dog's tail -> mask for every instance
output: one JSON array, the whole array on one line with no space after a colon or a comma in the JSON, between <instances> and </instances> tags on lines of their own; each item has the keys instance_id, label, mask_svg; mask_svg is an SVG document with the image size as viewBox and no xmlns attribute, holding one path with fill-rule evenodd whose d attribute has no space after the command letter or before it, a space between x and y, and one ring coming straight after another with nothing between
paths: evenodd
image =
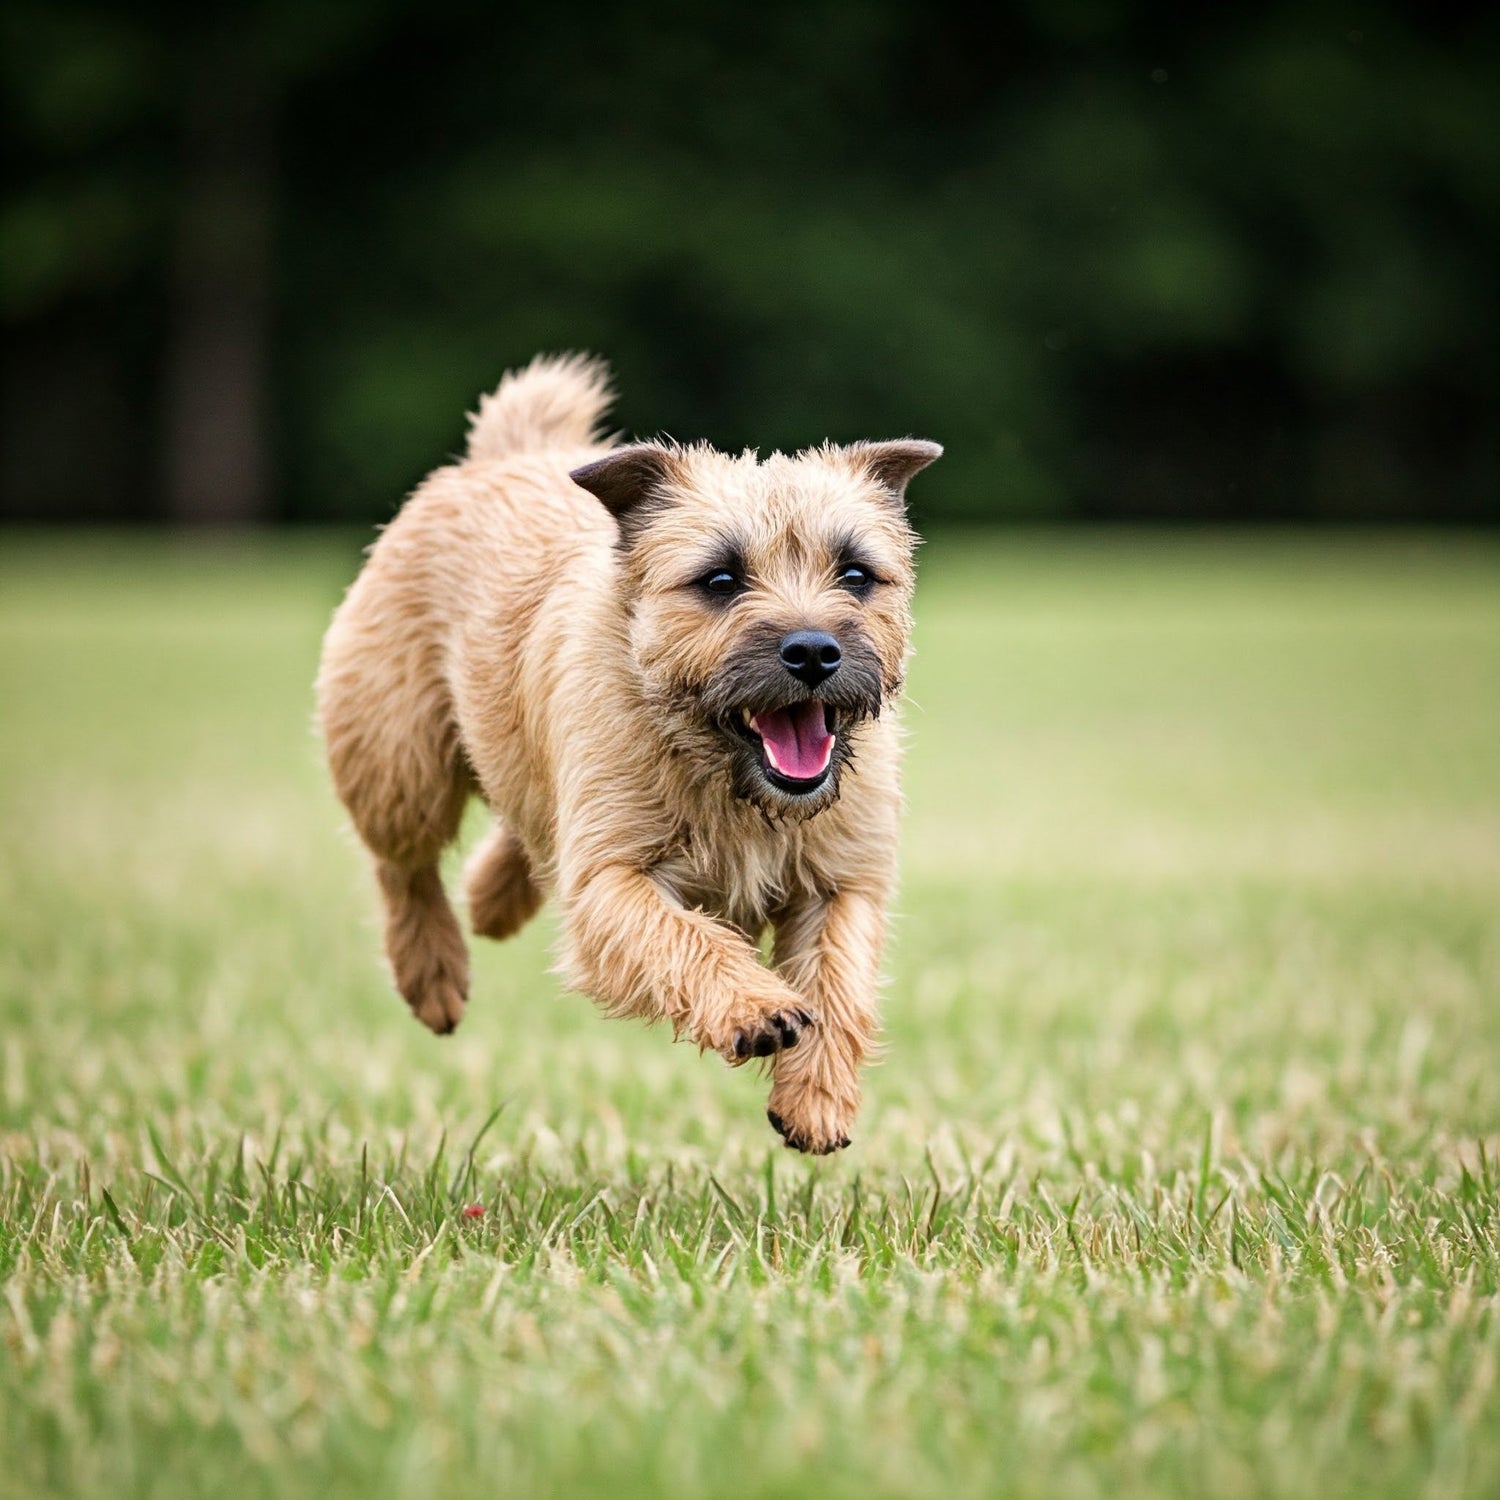
<instances>
[{"instance_id":1,"label":"dog's tail","mask_svg":"<svg viewBox=\"0 0 1500 1500\"><path fill-rule=\"evenodd\" d=\"M506 372L494 393L481 396L478 410L469 417L468 456L476 460L492 460L523 453L584 446L601 439L600 424L614 397L608 364L594 356L571 353L538 356L522 370Z\"/></svg>"}]
</instances>

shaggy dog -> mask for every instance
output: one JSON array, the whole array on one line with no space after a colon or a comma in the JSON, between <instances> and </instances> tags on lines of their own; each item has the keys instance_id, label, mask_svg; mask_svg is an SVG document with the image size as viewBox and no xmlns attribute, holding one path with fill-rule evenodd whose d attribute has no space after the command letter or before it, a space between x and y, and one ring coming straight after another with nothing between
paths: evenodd
<instances>
[{"instance_id":1,"label":"shaggy dog","mask_svg":"<svg viewBox=\"0 0 1500 1500\"><path fill-rule=\"evenodd\" d=\"M418 1018L437 1033L452 1031L465 1011L469 972L465 941L438 875L470 794L483 796L496 820L465 874L473 931L498 940L518 931L550 893L560 901L568 980L614 1015L666 1020L678 1034L738 1065L753 1056L773 1059L768 1117L790 1147L821 1154L847 1145L860 1098L859 1071L876 1035L878 974L897 845L899 736L895 712L908 650L914 540L903 510L906 482L942 450L918 440L831 446L766 459L656 441L614 448L598 434L611 395L604 365L573 356L537 359L480 402L463 461L433 472L380 537L327 632L318 684L319 717L335 786L376 865L394 982ZM771 965L757 951L768 926L775 932Z\"/></svg>"}]
</instances>

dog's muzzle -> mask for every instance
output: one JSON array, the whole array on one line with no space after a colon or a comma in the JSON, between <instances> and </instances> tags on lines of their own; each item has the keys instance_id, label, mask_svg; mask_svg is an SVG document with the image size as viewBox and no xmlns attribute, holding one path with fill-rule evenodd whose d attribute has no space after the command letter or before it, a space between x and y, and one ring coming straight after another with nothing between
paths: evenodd
<instances>
[{"instance_id":1,"label":"dog's muzzle","mask_svg":"<svg viewBox=\"0 0 1500 1500\"><path fill-rule=\"evenodd\" d=\"M812 797L833 779L849 754L848 735L863 720L879 716L883 695L878 659L862 640L842 645L835 667L818 673L794 670L786 660L785 637L766 642L760 651L748 652L729 665L703 697L703 708L719 727L753 754L754 778L741 778L746 795L768 787L783 798Z\"/></svg>"}]
</instances>

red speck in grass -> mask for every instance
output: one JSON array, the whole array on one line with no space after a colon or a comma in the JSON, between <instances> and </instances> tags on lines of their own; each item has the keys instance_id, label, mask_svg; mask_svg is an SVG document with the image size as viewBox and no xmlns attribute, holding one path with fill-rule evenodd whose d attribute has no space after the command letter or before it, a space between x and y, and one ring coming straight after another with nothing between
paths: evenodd
<instances>
[{"instance_id":1,"label":"red speck in grass","mask_svg":"<svg viewBox=\"0 0 1500 1500\"><path fill-rule=\"evenodd\" d=\"M463 1216L468 1219L474 1219L482 1217L485 1213L485 1209L483 1205L478 1203L473 1203L464 1207L462 1211Z\"/></svg>"}]
</instances>

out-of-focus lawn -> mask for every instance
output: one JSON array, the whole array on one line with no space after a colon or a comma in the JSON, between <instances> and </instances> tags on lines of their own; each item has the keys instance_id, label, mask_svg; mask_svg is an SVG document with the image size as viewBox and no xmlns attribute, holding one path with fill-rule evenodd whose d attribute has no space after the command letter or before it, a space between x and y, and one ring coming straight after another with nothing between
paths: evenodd
<instances>
[{"instance_id":1,"label":"out-of-focus lawn","mask_svg":"<svg viewBox=\"0 0 1500 1500\"><path fill-rule=\"evenodd\" d=\"M210 547L147 539L0 540L0 1494L154 1496L818 1495L1494 1495L1500 1474L1500 550L1476 538L942 537L925 549L913 696L905 879L888 995L888 1050L853 1151L812 1164L782 1152L761 1117L763 1085L641 1028L603 1022L547 974L549 922L478 956L475 1004L454 1039L429 1038L385 989L364 867L322 777L308 697L321 628L358 559L358 539L333 537Z\"/></svg>"}]
</instances>

